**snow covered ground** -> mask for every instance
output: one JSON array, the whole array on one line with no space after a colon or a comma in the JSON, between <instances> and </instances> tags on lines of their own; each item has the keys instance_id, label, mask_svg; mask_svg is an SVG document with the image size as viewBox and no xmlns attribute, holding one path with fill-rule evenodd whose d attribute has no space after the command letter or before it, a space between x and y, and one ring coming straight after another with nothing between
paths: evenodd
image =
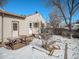
<instances>
[{"instance_id":1,"label":"snow covered ground","mask_svg":"<svg viewBox=\"0 0 79 59\"><path fill-rule=\"evenodd\" d=\"M51 37L50 36L50 40L57 41L57 43L60 47L62 49L58 50L55 50L52 56L49 56L48 54L49 52L42 48L41 49L41 44L42 44L41 40L37 39L38 38L33 39L33 40L30 44L30 45L24 47L16 50L9 50L5 48L4 47L0 48L0 59L64 59L64 55L65 43L69 44L68 45L67 49L68 48L67 52L68 58L69 59L79 59L79 40L77 39L69 39L59 36L55 36L55 35ZM36 48L33 48L34 47Z\"/></svg>"}]
</instances>

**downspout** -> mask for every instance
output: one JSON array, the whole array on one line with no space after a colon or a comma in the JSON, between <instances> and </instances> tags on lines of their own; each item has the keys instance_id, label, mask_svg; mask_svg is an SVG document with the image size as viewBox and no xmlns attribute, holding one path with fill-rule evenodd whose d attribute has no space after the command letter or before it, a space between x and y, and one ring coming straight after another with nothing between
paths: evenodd
<instances>
[{"instance_id":1,"label":"downspout","mask_svg":"<svg viewBox=\"0 0 79 59\"><path fill-rule=\"evenodd\" d=\"M3 43L3 34L4 36L3 29L3 20L4 14L2 12L2 37L1 35L2 39L1 43Z\"/></svg>"}]
</instances>

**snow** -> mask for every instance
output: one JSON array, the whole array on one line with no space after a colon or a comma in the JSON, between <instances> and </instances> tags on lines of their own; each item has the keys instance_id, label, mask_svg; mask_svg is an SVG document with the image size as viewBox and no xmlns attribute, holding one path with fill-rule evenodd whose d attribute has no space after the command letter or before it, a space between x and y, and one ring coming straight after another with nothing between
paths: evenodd
<instances>
[{"instance_id":1,"label":"snow","mask_svg":"<svg viewBox=\"0 0 79 59\"><path fill-rule=\"evenodd\" d=\"M49 51L46 50L41 47L42 43L40 39L34 38L32 42L28 45L22 48L15 50L9 50L5 48L4 47L0 48L0 59L64 59L64 55L65 43L69 44L68 45L68 47L66 48L68 48L67 52L68 56L68 59L78 59L79 55L79 40L77 39L69 39L64 37L53 35L54 36L50 37L50 41L53 40L51 41L55 41L57 42L55 43L59 45L61 49L59 50L55 50L52 56L50 56L48 55Z\"/></svg>"}]
</instances>

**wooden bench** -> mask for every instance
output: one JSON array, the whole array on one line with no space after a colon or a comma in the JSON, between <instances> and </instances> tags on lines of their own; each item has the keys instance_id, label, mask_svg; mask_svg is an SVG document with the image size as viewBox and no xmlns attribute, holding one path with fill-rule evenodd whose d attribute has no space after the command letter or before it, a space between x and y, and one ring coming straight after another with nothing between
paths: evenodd
<instances>
[{"instance_id":1,"label":"wooden bench","mask_svg":"<svg viewBox=\"0 0 79 59\"><path fill-rule=\"evenodd\" d=\"M26 37L26 35L20 35L21 39L22 37L21 43L26 42L27 35Z\"/></svg>"},{"instance_id":2,"label":"wooden bench","mask_svg":"<svg viewBox=\"0 0 79 59\"><path fill-rule=\"evenodd\" d=\"M15 49L14 48L13 46L21 41L23 39L20 37L9 37L11 38L7 38L8 42L5 42L5 45L9 47L11 47L11 49Z\"/></svg>"},{"instance_id":3,"label":"wooden bench","mask_svg":"<svg viewBox=\"0 0 79 59\"><path fill-rule=\"evenodd\" d=\"M21 35L18 37L13 37L7 38L8 42L5 42L5 45L11 47L11 49L14 49L14 45L20 43L25 43L26 45L26 40L27 36L25 35Z\"/></svg>"}]
</instances>

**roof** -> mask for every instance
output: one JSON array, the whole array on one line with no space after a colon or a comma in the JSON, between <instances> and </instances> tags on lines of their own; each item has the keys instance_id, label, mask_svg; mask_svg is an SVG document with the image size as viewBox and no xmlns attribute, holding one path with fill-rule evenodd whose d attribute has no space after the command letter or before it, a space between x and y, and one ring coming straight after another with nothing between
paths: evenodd
<instances>
[{"instance_id":1,"label":"roof","mask_svg":"<svg viewBox=\"0 0 79 59\"><path fill-rule=\"evenodd\" d=\"M0 10L0 15L4 14L4 16L8 16L15 17L19 18L24 19L27 17L32 16L40 13L36 11L35 13L24 16L13 14L5 11L1 9ZM43 19L43 23L46 23L44 21Z\"/></svg>"},{"instance_id":2,"label":"roof","mask_svg":"<svg viewBox=\"0 0 79 59\"><path fill-rule=\"evenodd\" d=\"M79 21L77 21L76 24L79 24Z\"/></svg>"},{"instance_id":3,"label":"roof","mask_svg":"<svg viewBox=\"0 0 79 59\"><path fill-rule=\"evenodd\" d=\"M19 18L25 19L25 16L22 16L10 13L3 10L0 10L0 14L5 14L3 15L11 16Z\"/></svg>"},{"instance_id":4,"label":"roof","mask_svg":"<svg viewBox=\"0 0 79 59\"><path fill-rule=\"evenodd\" d=\"M25 16L27 17L32 16L38 14L40 12L35 11L37 12L27 15Z\"/></svg>"}]
</instances>

